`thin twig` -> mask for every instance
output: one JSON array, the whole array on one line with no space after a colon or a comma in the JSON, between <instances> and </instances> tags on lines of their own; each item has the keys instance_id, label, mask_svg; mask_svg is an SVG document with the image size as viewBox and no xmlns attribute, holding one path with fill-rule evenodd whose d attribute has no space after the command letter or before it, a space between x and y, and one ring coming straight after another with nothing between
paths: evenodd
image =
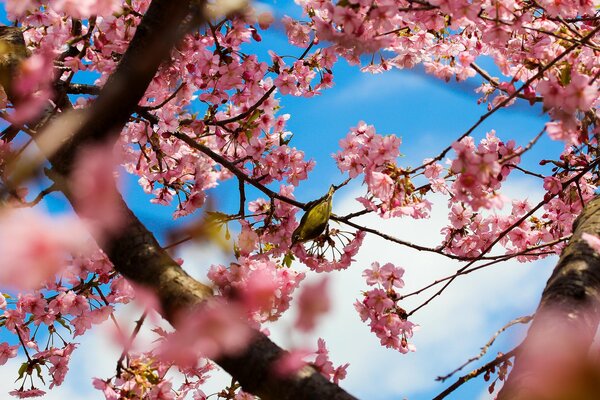
<instances>
[{"instance_id":1,"label":"thin twig","mask_svg":"<svg viewBox=\"0 0 600 400\"><path fill-rule=\"evenodd\" d=\"M505 99L479 118L479 120L457 139L457 142L468 136L488 118L506 105L523 91L523 89L527 87L536 80L543 77L544 73L556 64L575 49L590 40L600 30L600 26L598 26L577 43L573 44L542 68L534 75ZM447 146L440 154L434 158L413 170L414 171L418 171L435 162L442 160L445 156L452 148L452 146Z\"/></svg>"},{"instance_id":2,"label":"thin twig","mask_svg":"<svg viewBox=\"0 0 600 400\"><path fill-rule=\"evenodd\" d=\"M525 221L539 209L563 191L559 192L551 195L544 199L510 226L501 232L499 236L496 237L480 254L477 258L470 262L460 269L458 271L459 273L464 271L480 259L487 253L511 231ZM561 185L563 190L568 187L572 183L578 181L586 173L600 163L600 159L597 159L591 163L579 173ZM432 296L423 303L408 313L408 317L414 314L414 313L428 304L436 297L440 295L460 274L457 275L449 279L446 284Z\"/></svg>"},{"instance_id":3,"label":"thin twig","mask_svg":"<svg viewBox=\"0 0 600 400\"><path fill-rule=\"evenodd\" d=\"M436 380L443 382L445 381L456 373L460 371L469 364L482 358L493 344L499 335L505 331L509 328L517 324L527 324L533 319L533 315L529 316L522 316L514 319L509 322L497 331L490 339L481 349L481 351L478 355L471 358L466 361L461 365L451 372L444 376L437 377Z\"/></svg>"},{"instance_id":4,"label":"thin twig","mask_svg":"<svg viewBox=\"0 0 600 400\"><path fill-rule=\"evenodd\" d=\"M469 269L465 269L461 268L451 275L439 279L419 289L404 295L400 298L401 300L419 294L432 287L461 275L466 275L470 273L507 260L519 256L536 256L553 253L554 252L540 253L529 253L532 251L540 249L545 247L549 247L568 240L571 236L562 237L551 242L546 243L528 248L520 252L487 258L492 260L492 261L479 265Z\"/></svg>"},{"instance_id":5,"label":"thin twig","mask_svg":"<svg viewBox=\"0 0 600 400\"><path fill-rule=\"evenodd\" d=\"M116 366L117 373L117 377L120 377L123 366L123 362L128 353L129 348L130 348L139 332L145 320L147 315L147 311L144 311L139 320L137 321L133 331L128 341L127 346L123 350L117 362L117 368Z\"/></svg>"},{"instance_id":6,"label":"thin twig","mask_svg":"<svg viewBox=\"0 0 600 400\"><path fill-rule=\"evenodd\" d=\"M495 88L503 92L509 94L506 90L501 88L499 82L497 78L493 78L489 73L474 62L469 65L473 69L482 77L487 81ZM530 101L538 102L542 102L543 98L539 96L533 98L529 98L521 94L516 97Z\"/></svg>"},{"instance_id":7,"label":"thin twig","mask_svg":"<svg viewBox=\"0 0 600 400\"><path fill-rule=\"evenodd\" d=\"M459 387L468 381L486 372L503 363L513 357L514 357L518 349L518 347L504 354L500 354L493 360L481 367L465 375L458 378L456 382L447 388L435 397L434 396L433 400L439 400L443 399Z\"/></svg>"},{"instance_id":8,"label":"thin twig","mask_svg":"<svg viewBox=\"0 0 600 400\"><path fill-rule=\"evenodd\" d=\"M241 113L236 116L224 120L220 120L204 121L208 125L215 125L222 126L231 123L236 122L245 118L250 115L268 99L275 90L277 86L273 85L266 93L254 104L244 112ZM314 39L305 50L299 58L299 60L304 59L310 50L314 45ZM290 72L293 68L291 66Z\"/></svg>"},{"instance_id":9,"label":"thin twig","mask_svg":"<svg viewBox=\"0 0 600 400\"><path fill-rule=\"evenodd\" d=\"M60 190L57 184L53 183L52 185L40 191L38 194L32 201L28 202L24 202L19 204L15 204L16 207L32 207L38 204L42 200L43 200L45 196L49 194Z\"/></svg>"}]
</instances>

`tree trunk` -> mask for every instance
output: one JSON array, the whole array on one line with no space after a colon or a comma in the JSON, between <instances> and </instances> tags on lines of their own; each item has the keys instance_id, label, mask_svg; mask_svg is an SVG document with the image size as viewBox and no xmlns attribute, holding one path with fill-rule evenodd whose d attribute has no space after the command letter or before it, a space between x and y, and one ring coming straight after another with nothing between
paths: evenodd
<instances>
[{"instance_id":1,"label":"tree trunk","mask_svg":"<svg viewBox=\"0 0 600 400\"><path fill-rule=\"evenodd\" d=\"M517 399L529 400L540 399L592 399L599 398L600 394L598 369L590 355L590 349L597 331L600 315L600 255L590 248L582 238L583 232L600 236L600 197L596 197L586 205L582 213L575 222L573 237L563 252L544 290L534 319L526 337L515 357L514 367L498 396L498 400Z\"/></svg>"}]
</instances>

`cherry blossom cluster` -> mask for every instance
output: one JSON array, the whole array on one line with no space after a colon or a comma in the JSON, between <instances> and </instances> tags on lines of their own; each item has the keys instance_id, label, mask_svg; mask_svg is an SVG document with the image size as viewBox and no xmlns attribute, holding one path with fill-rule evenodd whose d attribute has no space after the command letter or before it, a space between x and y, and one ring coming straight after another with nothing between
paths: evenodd
<instances>
[{"instance_id":1,"label":"cherry blossom cluster","mask_svg":"<svg viewBox=\"0 0 600 400\"><path fill-rule=\"evenodd\" d=\"M533 207L528 200L513 199L510 214L504 215L497 211L487 214L474 208L471 196L478 191L470 189L467 197L460 197L461 193L455 193L456 183L451 188L456 199L463 200L459 203L453 202L450 207L449 218L450 225L442 229L445 238L441 249L455 255L468 258L477 257L501 235L500 244L506 248L508 254L528 252L517 257L519 261L528 261L543 257L552 252L560 253L563 245L549 246L544 253L534 254L527 249L571 235L573 223L582 210L584 205L594 197L597 186L591 173L585 172L585 168L589 168L591 160L588 155L578 153L570 148L561 153L560 161L554 162L557 166L553 175L544 177L541 183L546 192L542 207L542 211L532 214ZM493 194L495 203L487 202L499 210L504 204L504 198ZM507 164L500 159L499 168L505 168ZM511 165L517 157L509 156ZM455 166L456 160L451 165Z\"/></svg>"},{"instance_id":2,"label":"cherry blossom cluster","mask_svg":"<svg viewBox=\"0 0 600 400\"><path fill-rule=\"evenodd\" d=\"M552 238L546 231L538 229L537 225L529 221L517 224L523 215L531 209L531 205L525 200L522 201L514 201L509 216L496 213L486 216L482 213L474 212L467 204L459 203L452 205L449 215L451 225L442 229L442 233L445 234L443 249L452 254L463 257L470 258L479 256L504 230L508 230L508 234L501 242L510 254L519 252L543 242L552 240ZM523 256L522 261L533 259Z\"/></svg>"},{"instance_id":3,"label":"cherry blossom cluster","mask_svg":"<svg viewBox=\"0 0 600 400\"><path fill-rule=\"evenodd\" d=\"M397 290L404 287L403 275L405 270L388 262L382 266L377 262L372 262L371 268L364 270L363 274L368 285L377 287L364 292L362 301L357 300L354 306L363 322L368 321L371 330L380 340L382 346L393 348L404 354L416 350L415 346L407 341L412 337L414 331L418 326L408 320L407 312L397 304L401 297Z\"/></svg>"},{"instance_id":4,"label":"cherry blossom cluster","mask_svg":"<svg viewBox=\"0 0 600 400\"><path fill-rule=\"evenodd\" d=\"M285 180L294 185L305 179L315 162L304 160L304 153L287 145L289 133L284 129L288 115L276 116L280 101L269 95L277 87L282 92L291 93L290 81L294 79L293 90L310 96L331 85L331 73L327 71L336 60L331 50L320 49L287 67L284 58L272 54L272 66L242 52L242 45L259 38L252 23L258 20L252 13L229 20L224 20L205 32L188 35L173 53L171 62L162 66L146 93L145 101L140 104L140 120L130 122L121 136L123 163L129 172L139 175L142 188L155 196L155 202L168 205L175 201L179 206L175 217L189 214L204 204L207 191L232 176L229 171L218 168L215 161L170 136L175 131L195 138L207 147L233 161L247 159L238 168L265 184L277 180ZM95 18L74 25L69 6L57 1L56 7L40 8L38 2L30 2L29 6L15 11L15 15L23 15L22 23L31 27L26 33L26 40L35 53L27 62L34 62L38 56L49 54L44 65L52 67L54 57L60 60L60 79L69 82L78 71L99 73L96 85L101 86L114 69L148 6L149 1L134 1L118 5L122 10L117 14L97 12ZM196 119L188 107L195 99L207 104L204 119ZM88 2L82 2L75 18L86 13ZM311 88L311 80L320 73L322 82ZM86 97L77 99L77 106L87 105ZM247 112L245 119L236 117ZM260 107L249 110L260 101ZM110 10L107 4L101 10ZM42 104L50 95L42 98ZM28 76L27 83L34 81Z\"/></svg>"},{"instance_id":5,"label":"cherry blossom cluster","mask_svg":"<svg viewBox=\"0 0 600 400\"><path fill-rule=\"evenodd\" d=\"M547 203L543 206L544 212L542 219L544 225L554 239L571 233L574 221L581 212L585 204L595 196L598 185L597 178L590 172L585 172L593 163L589 155L575 152L571 149L566 149L561 155L560 160L556 162L560 167L552 176L545 177L543 186L546 191Z\"/></svg>"},{"instance_id":6,"label":"cherry blossom cluster","mask_svg":"<svg viewBox=\"0 0 600 400\"><path fill-rule=\"evenodd\" d=\"M289 307L293 292L304 278L306 274L296 272L289 268L279 265L265 257L242 258L236 263L232 263L228 268L222 265L214 265L210 268L208 276L218 289L221 294L230 298L238 299L247 309L250 319L259 324L268 321L276 321Z\"/></svg>"},{"instance_id":7,"label":"cherry blossom cluster","mask_svg":"<svg viewBox=\"0 0 600 400\"><path fill-rule=\"evenodd\" d=\"M288 376L298 371L307 364L306 358L314 357L310 364L320 372L327 379L337 384L340 381L346 378L348 363L335 367L329 357L329 352L324 339L319 338L317 343L318 347L316 351L298 350L293 350L283 355L274 365L275 373L281 376Z\"/></svg>"},{"instance_id":8,"label":"cherry blossom cluster","mask_svg":"<svg viewBox=\"0 0 600 400\"><path fill-rule=\"evenodd\" d=\"M174 386L171 378L166 375L172 368L172 364L162 363L157 360L155 354L149 352L136 355L132 353L129 357L128 366L120 371L120 375L106 380L94 378L93 384L96 389L102 392L107 400L113 400L125 398L144 398L154 400L174 400L178 398L185 398L188 394L192 394L194 399L207 399L206 395L199 387L209 377L208 373L215 367L205 360L199 360L195 366L186 368L181 368L180 372L185 375L185 382L178 387Z\"/></svg>"},{"instance_id":9,"label":"cherry blossom cluster","mask_svg":"<svg viewBox=\"0 0 600 400\"><path fill-rule=\"evenodd\" d=\"M349 365L348 363L341 365L337 367L334 367L332 362L329 358L329 350L327 349L325 341L320 337L318 340L318 348L316 352L316 357L312 364L320 373L328 379L337 384L341 380L345 379L347 371Z\"/></svg>"},{"instance_id":10,"label":"cherry blossom cluster","mask_svg":"<svg viewBox=\"0 0 600 400\"><path fill-rule=\"evenodd\" d=\"M545 1L532 4L524 2L483 0L474 2L437 0L429 1L374 1L327 2L304 0L300 2L308 20L297 21L287 17L284 21L290 42L297 45L305 44L312 33L319 40L330 44L337 54L356 64L362 63L359 56L365 53L372 55L370 63L363 68L367 71L380 72L393 68L410 68L422 63L427 72L445 80L452 78L463 80L478 73L486 80L481 88L486 102L491 95L490 107L512 104L515 96L519 95L533 103L537 102L536 91L540 94L552 118L564 124L564 140L576 142L580 125L575 115L576 111L596 113L592 109L598 98L597 75L600 70L594 48L596 43L586 37L596 26L594 2L563 1L559 2ZM508 80L491 76L474 63L482 56L491 57ZM553 65L556 57L564 57L564 61ZM579 42L583 45L576 51L572 51ZM539 69L547 65L546 75ZM520 87L516 84L520 81L525 83Z\"/></svg>"},{"instance_id":11,"label":"cherry blossom cluster","mask_svg":"<svg viewBox=\"0 0 600 400\"><path fill-rule=\"evenodd\" d=\"M23 15L27 12L37 11L42 6L47 6L49 10L59 13L65 13L76 18L87 18L98 15L106 16L121 10L121 0L86 0L82 1L68 0L57 0L43 1L35 0L6 1L6 2L6 10L12 18Z\"/></svg>"},{"instance_id":12,"label":"cherry blossom cluster","mask_svg":"<svg viewBox=\"0 0 600 400\"><path fill-rule=\"evenodd\" d=\"M56 234L46 238L38 232L37 242L26 250L37 263L45 261L39 255L47 252L49 257L59 257L47 259L49 264L60 262L64 264L58 277L45 265L27 265L27 253L22 254L23 266L31 269L31 276L28 281L2 279L2 285L29 285L29 291L17 294L15 298L9 293L3 293L0 297L0 325L15 336L18 344L0 343L0 364L6 363L9 358L16 357L20 349L27 359L21 366L18 381L22 380L21 388L10 393L18 397L31 397L42 394L34 385L35 378L45 383L42 367L46 370L49 377L50 388L61 385L68 370L68 364L72 353L77 345L71 341L76 337L82 335L94 325L104 322L111 314L118 303L128 303L134 295L131 286L121 277L116 277L105 255L98 250L94 254L84 253L78 256L66 258L65 248L61 247L62 243L56 241ZM37 226L33 224L27 228L32 236ZM22 269L15 276L29 274ZM39 271L44 271L47 275L42 279Z\"/></svg>"},{"instance_id":13,"label":"cherry blossom cluster","mask_svg":"<svg viewBox=\"0 0 600 400\"><path fill-rule=\"evenodd\" d=\"M476 2L435 0L431 1L378 1L374 7L373 1L355 1L338 3L303 0L300 4L309 20L304 22L287 19L285 23L290 42L300 45L306 41L311 31L315 32L318 39L334 43L337 52L351 61L359 64L359 55L366 53L376 54L384 49L393 53L387 57L381 52L379 71L395 67L410 67L423 62L429 72L446 79L454 75L461 80L474 74L468 65L480 54L492 55L505 62L502 66L509 70L523 63L524 56L538 51L542 57L552 56L552 51L562 45L560 37L545 34L553 31L560 23L560 18L572 19L578 16L592 16L596 12L593 2L566 1L558 4L546 1L531 5L519 2L485 0ZM502 48L508 43L512 48Z\"/></svg>"},{"instance_id":14,"label":"cherry blossom cluster","mask_svg":"<svg viewBox=\"0 0 600 400\"><path fill-rule=\"evenodd\" d=\"M450 170L456 177L451 188L453 195L453 202L459 201L467 203L475 212L481 207L489 209L501 207L501 201L497 193L502 183L507 177L511 170L511 166L520 163L519 148L515 148L515 141L505 143L495 136L495 132L491 130L476 148L473 137L467 137L458 142L452 143L452 149L456 152L456 157L452 162Z\"/></svg>"},{"instance_id":15,"label":"cherry blossom cluster","mask_svg":"<svg viewBox=\"0 0 600 400\"><path fill-rule=\"evenodd\" d=\"M414 218L427 218L431 206L430 202L422 197L413 184L410 178L410 172L399 167L395 162L399 154L401 139L393 135L382 136L376 133L374 127L362 121L356 127L352 128L346 137L340 141L341 150L333 156L341 172L348 171L350 178L356 178L359 174L364 174L364 180L367 185L368 191L367 195L357 199L367 210L376 211L381 217L386 218L409 215Z\"/></svg>"},{"instance_id":16,"label":"cherry blossom cluster","mask_svg":"<svg viewBox=\"0 0 600 400\"><path fill-rule=\"evenodd\" d=\"M257 250L259 254L268 254L274 257L281 256L287 252L291 243L291 239L292 233L297 224L294 216L298 211L297 207L293 206L286 202L279 200L268 201L263 198L259 198L248 203L248 209L252 213L249 224L242 223L241 232L238 238L237 246L242 257ZM295 188L291 185L281 185L278 194L294 200L293 192Z\"/></svg>"},{"instance_id":17,"label":"cherry blossom cluster","mask_svg":"<svg viewBox=\"0 0 600 400\"><path fill-rule=\"evenodd\" d=\"M242 301L229 301L222 297L217 296L177 317L177 330L169 332L158 326L151 330L159 337L152 350L144 353L131 352L132 342L125 344L125 350L118 362L116 375L108 379L94 378L94 387L102 391L107 400L131 397L154 399L182 399L191 394L194 399L207 399L201 387L209 377L208 373L216 367L207 359L233 355L244 350L252 338L252 333L246 316L247 312ZM178 387L174 385L173 378L178 374L183 375L185 379ZM143 322L143 317L138 323L137 333ZM260 295L259 290L255 290L256 296Z\"/></svg>"},{"instance_id":18,"label":"cherry blossom cluster","mask_svg":"<svg viewBox=\"0 0 600 400\"><path fill-rule=\"evenodd\" d=\"M365 236L365 231L360 231L353 233L343 233L336 229L329 229L329 235L323 235L315 240L310 248L306 249L303 245L298 245L294 247L294 253L298 259L312 270L316 272L328 272L347 269L354 260L353 258L358 252ZM341 250L336 246L343 244Z\"/></svg>"},{"instance_id":19,"label":"cherry blossom cluster","mask_svg":"<svg viewBox=\"0 0 600 400\"><path fill-rule=\"evenodd\" d=\"M575 114L578 110L584 112L590 109L597 99L598 95L598 87L588 76L580 74L576 71L570 73L570 79L566 82L560 82L556 75L550 75L549 78L538 83L537 88L538 92L543 96L544 107L548 109L552 118L562 121L563 126L575 130L578 124Z\"/></svg>"}]
</instances>

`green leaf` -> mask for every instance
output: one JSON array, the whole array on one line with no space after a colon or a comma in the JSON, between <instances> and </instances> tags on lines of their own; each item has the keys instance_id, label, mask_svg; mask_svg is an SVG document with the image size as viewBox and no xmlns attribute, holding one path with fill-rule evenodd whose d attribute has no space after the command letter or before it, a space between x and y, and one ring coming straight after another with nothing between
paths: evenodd
<instances>
[{"instance_id":1,"label":"green leaf","mask_svg":"<svg viewBox=\"0 0 600 400\"><path fill-rule=\"evenodd\" d=\"M282 263L284 267L290 268L292 263L295 259L294 255L290 252L287 252L283 259Z\"/></svg>"},{"instance_id":2,"label":"green leaf","mask_svg":"<svg viewBox=\"0 0 600 400\"><path fill-rule=\"evenodd\" d=\"M24 375L28 368L28 362L23 362L25 363L22 363L18 371L19 376L16 381L17 381L23 378Z\"/></svg>"},{"instance_id":3,"label":"green leaf","mask_svg":"<svg viewBox=\"0 0 600 400\"><path fill-rule=\"evenodd\" d=\"M58 322L71 333L73 333L72 332L71 328L63 318L57 318L56 321Z\"/></svg>"},{"instance_id":4,"label":"green leaf","mask_svg":"<svg viewBox=\"0 0 600 400\"><path fill-rule=\"evenodd\" d=\"M35 367L37 374L38 378L44 383L44 385L46 384L44 380L42 375L41 366L38 364L36 364Z\"/></svg>"},{"instance_id":5,"label":"green leaf","mask_svg":"<svg viewBox=\"0 0 600 400\"><path fill-rule=\"evenodd\" d=\"M569 84L571 80L571 73L572 67L569 63L564 63L560 71L560 76L559 76L561 84L565 86Z\"/></svg>"}]
</instances>

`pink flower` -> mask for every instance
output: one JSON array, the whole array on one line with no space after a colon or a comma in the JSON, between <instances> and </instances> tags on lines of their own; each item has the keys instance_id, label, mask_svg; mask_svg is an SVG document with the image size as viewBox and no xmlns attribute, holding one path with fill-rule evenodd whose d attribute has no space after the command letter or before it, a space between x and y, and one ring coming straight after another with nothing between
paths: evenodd
<instances>
[{"instance_id":1,"label":"pink flower","mask_svg":"<svg viewBox=\"0 0 600 400\"><path fill-rule=\"evenodd\" d=\"M268 29L270 25L274 22L274 17L272 13L270 12L261 12L257 17L257 21L261 29L265 30Z\"/></svg>"},{"instance_id":2,"label":"pink flower","mask_svg":"<svg viewBox=\"0 0 600 400\"><path fill-rule=\"evenodd\" d=\"M8 343L2 342L4 343L0 343L0 365L4 365L8 360L8 359L16 357L18 348L19 346L17 345L13 346L9 346Z\"/></svg>"},{"instance_id":3,"label":"pink flower","mask_svg":"<svg viewBox=\"0 0 600 400\"><path fill-rule=\"evenodd\" d=\"M284 377L289 376L294 374L307 365L307 362L303 359L312 353L310 351L301 349L295 349L288 352L285 352L278 360L274 362L273 367L273 371L279 376Z\"/></svg>"},{"instance_id":4,"label":"pink flower","mask_svg":"<svg viewBox=\"0 0 600 400\"><path fill-rule=\"evenodd\" d=\"M0 284L23 289L38 288L67 266L66 260L69 253L77 251L82 247L87 234L77 222L66 217L58 218L53 218L31 209L19 209L15 210L4 210L0 215Z\"/></svg>"},{"instance_id":5,"label":"pink flower","mask_svg":"<svg viewBox=\"0 0 600 400\"><path fill-rule=\"evenodd\" d=\"M11 395L20 398L29 398L45 396L46 392L36 388L32 388L28 390L19 389L21 390L14 390L8 393Z\"/></svg>"},{"instance_id":6,"label":"pink flower","mask_svg":"<svg viewBox=\"0 0 600 400\"><path fill-rule=\"evenodd\" d=\"M551 194L556 194L560 193L563 189L561 181L557 178L552 176L549 176L544 178L544 182L543 187Z\"/></svg>"},{"instance_id":7,"label":"pink flower","mask_svg":"<svg viewBox=\"0 0 600 400\"><path fill-rule=\"evenodd\" d=\"M224 355L229 355L238 353L246 347L252 338L252 332L245 318L244 313L239 305L227 302L222 298L215 297L204 303L195 310L187 311L185 315L180 315L177 324L177 331L164 340L158 350L161 359L185 367L196 365L199 357L215 358Z\"/></svg>"},{"instance_id":8,"label":"pink flower","mask_svg":"<svg viewBox=\"0 0 600 400\"><path fill-rule=\"evenodd\" d=\"M243 303L250 311L263 311L267 312L271 311L273 304L276 300L277 293L279 286L274 271L270 271L265 268L248 271L244 284L239 286Z\"/></svg>"},{"instance_id":9,"label":"pink flower","mask_svg":"<svg viewBox=\"0 0 600 400\"><path fill-rule=\"evenodd\" d=\"M258 236L251 227L246 221L241 221L242 229L238 236L238 240L237 244L240 255L247 256L255 250L259 238Z\"/></svg>"},{"instance_id":10,"label":"pink flower","mask_svg":"<svg viewBox=\"0 0 600 400\"><path fill-rule=\"evenodd\" d=\"M453 227L457 229L461 229L469 223L473 215L472 209L463 207L463 205L459 203L456 204L452 205L451 212L449 216L449 219Z\"/></svg>"},{"instance_id":11,"label":"pink flower","mask_svg":"<svg viewBox=\"0 0 600 400\"><path fill-rule=\"evenodd\" d=\"M328 312L331 306L329 296L327 292L328 281L328 277L323 277L320 281L313 284L309 283L305 284L299 296L299 310L295 325L299 329L306 332L310 331L315 328L317 318Z\"/></svg>"},{"instance_id":12,"label":"pink flower","mask_svg":"<svg viewBox=\"0 0 600 400\"><path fill-rule=\"evenodd\" d=\"M113 13L118 11L121 7L121 1L117 0L58 0L52 3L52 7L57 11L61 11L75 18L79 18L86 19L92 16L98 15L99 16L108 16Z\"/></svg>"},{"instance_id":13,"label":"pink flower","mask_svg":"<svg viewBox=\"0 0 600 400\"><path fill-rule=\"evenodd\" d=\"M93 378L93 384L94 388L95 388L102 391L105 396L105 400L117 400L121 397L119 395L109 383L105 381L98 378Z\"/></svg>"},{"instance_id":14,"label":"pink flower","mask_svg":"<svg viewBox=\"0 0 600 400\"><path fill-rule=\"evenodd\" d=\"M381 267L382 284L385 289L389 291L395 288L404 288L404 281L401 279L404 273L404 269L399 267L395 267L392 263L387 263Z\"/></svg>"},{"instance_id":15,"label":"pink flower","mask_svg":"<svg viewBox=\"0 0 600 400\"><path fill-rule=\"evenodd\" d=\"M148 394L148 398L152 400L175 400L175 394L172 390L172 383L168 381L163 380L152 388Z\"/></svg>"},{"instance_id":16,"label":"pink flower","mask_svg":"<svg viewBox=\"0 0 600 400\"><path fill-rule=\"evenodd\" d=\"M99 147L82 149L78 154L75 167L70 181L71 191L74 195L75 207L80 216L84 218L97 235L103 236L117 232L122 225L124 217L122 211L121 198L116 188L114 168L117 163L113 154L112 145L106 145Z\"/></svg>"},{"instance_id":17,"label":"pink flower","mask_svg":"<svg viewBox=\"0 0 600 400\"><path fill-rule=\"evenodd\" d=\"M378 313L382 313L394 306L394 303L388 296L386 292L382 289L373 289L365 293L365 305L373 310Z\"/></svg>"},{"instance_id":18,"label":"pink flower","mask_svg":"<svg viewBox=\"0 0 600 400\"><path fill-rule=\"evenodd\" d=\"M366 180L369 187L370 192L375 196L384 201L388 201L394 193L394 183L390 176L386 174L379 172L374 171L366 175Z\"/></svg>"},{"instance_id":19,"label":"pink flower","mask_svg":"<svg viewBox=\"0 0 600 400\"><path fill-rule=\"evenodd\" d=\"M592 105L598 96L598 90L596 84L590 82L590 78L575 72L571 77L570 83L565 87L564 96L565 96L562 100L562 107L568 110L574 110L578 109L582 111L588 110Z\"/></svg>"}]
</instances>

